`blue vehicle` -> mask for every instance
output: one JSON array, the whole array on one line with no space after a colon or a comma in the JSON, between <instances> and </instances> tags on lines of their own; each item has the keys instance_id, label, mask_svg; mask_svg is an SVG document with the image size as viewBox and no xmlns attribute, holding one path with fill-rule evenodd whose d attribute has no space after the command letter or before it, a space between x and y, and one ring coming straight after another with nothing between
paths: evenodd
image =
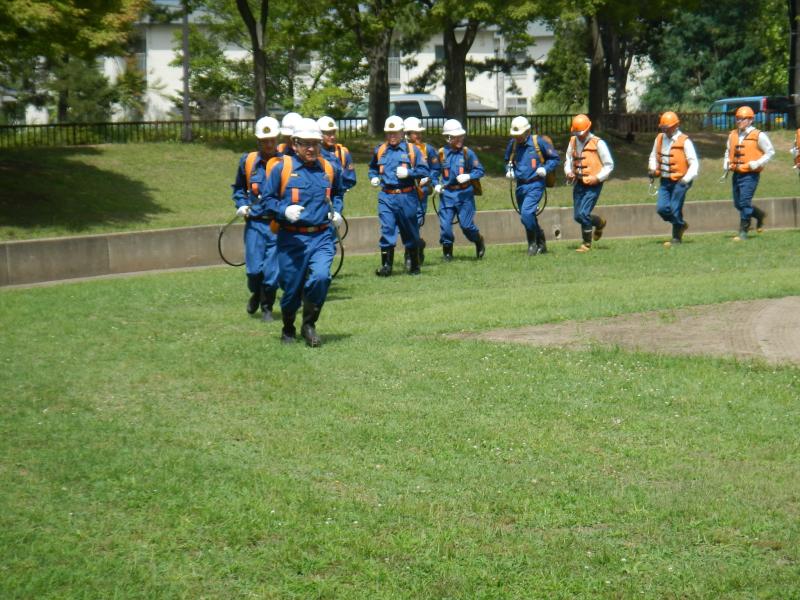
<instances>
[{"instance_id":1,"label":"blue vehicle","mask_svg":"<svg viewBox=\"0 0 800 600\"><path fill-rule=\"evenodd\" d=\"M788 112L792 106L789 98L784 96L750 96L746 97L726 98L715 101L710 107L703 121L703 127L712 129L729 130L735 128L734 112L741 106L749 106L755 113L753 124L758 127L765 129L781 129L788 126Z\"/></svg>"}]
</instances>

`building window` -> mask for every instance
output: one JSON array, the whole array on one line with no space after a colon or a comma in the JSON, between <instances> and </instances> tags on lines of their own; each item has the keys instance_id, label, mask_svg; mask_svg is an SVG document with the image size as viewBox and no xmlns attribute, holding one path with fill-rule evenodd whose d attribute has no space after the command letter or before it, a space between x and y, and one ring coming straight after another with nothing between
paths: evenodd
<instances>
[{"instance_id":1,"label":"building window","mask_svg":"<svg viewBox=\"0 0 800 600\"><path fill-rule=\"evenodd\" d=\"M388 60L388 78L390 84L399 84L401 80L400 74L401 72L401 57L399 49L394 47L390 48Z\"/></svg>"},{"instance_id":2,"label":"building window","mask_svg":"<svg viewBox=\"0 0 800 600\"><path fill-rule=\"evenodd\" d=\"M444 59L444 45L435 45L434 49L435 53L435 60L438 61L443 61Z\"/></svg>"},{"instance_id":3,"label":"building window","mask_svg":"<svg viewBox=\"0 0 800 600\"><path fill-rule=\"evenodd\" d=\"M528 68L524 63L528 60L527 52L521 51L521 52L508 53L507 58L509 61L513 61L514 65L511 70L512 77L517 78L523 78L527 76Z\"/></svg>"},{"instance_id":4,"label":"building window","mask_svg":"<svg viewBox=\"0 0 800 600\"><path fill-rule=\"evenodd\" d=\"M528 111L528 101L526 97L510 96L506 98L506 112L509 114L526 114Z\"/></svg>"}]
</instances>

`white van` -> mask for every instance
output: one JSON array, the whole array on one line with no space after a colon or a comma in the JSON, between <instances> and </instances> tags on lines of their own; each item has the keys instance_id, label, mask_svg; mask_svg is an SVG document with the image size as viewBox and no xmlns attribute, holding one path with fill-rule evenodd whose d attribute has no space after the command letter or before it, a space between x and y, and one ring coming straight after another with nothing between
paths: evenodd
<instances>
[{"instance_id":1,"label":"white van","mask_svg":"<svg viewBox=\"0 0 800 600\"><path fill-rule=\"evenodd\" d=\"M397 115L404 119L412 116L420 118L427 125L436 125L441 126L445 119L444 106L440 97L430 94L390 94L389 115ZM340 131L348 132L361 131L367 128L368 103L366 100L357 104L346 114L344 118L336 121ZM436 119L432 122L428 119Z\"/></svg>"}]
</instances>

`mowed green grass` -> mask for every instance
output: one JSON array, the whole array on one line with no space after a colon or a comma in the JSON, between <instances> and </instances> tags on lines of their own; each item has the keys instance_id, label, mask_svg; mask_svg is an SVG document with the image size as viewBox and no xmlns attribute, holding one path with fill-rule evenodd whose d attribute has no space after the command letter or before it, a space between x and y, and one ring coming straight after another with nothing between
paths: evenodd
<instances>
[{"instance_id":1,"label":"mowed green grass","mask_svg":"<svg viewBox=\"0 0 800 600\"><path fill-rule=\"evenodd\" d=\"M250 142L222 144L127 144L0 151L0 240L8 240L225 223L234 215L231 192L240 154L255 147ZM647 162L654 136L641 133L634 144L608 140L617 165L601 196L600 204L652 203L656 200L648 194ZM725 133L706 133L693 135L701 160L701 173L687 196L688 201L730 199L730 180L719 183L725 142ZM483 182L485 193L477 200L479 210L511 209L509 186L502 158L507 138L468 138L467 143L476 150L488 173ZM793 142L792 134L782 131L770 133L778 154L763 173L756 198L795 196L800 185L788 151ZM346 196L346 216L376 215L376 190L368 184L367 166L376 140L359 138L347 142L354 154L359 184ZM564 184L563 171L559 170L559 184L548 193L549 206L572 206L571 188ZM568 141L564 137L554 140L562 155ZM432 135L430 142L438 147L443 140Z\"/></svg>"},{"instance_id":2,"label":"mowed green grass","mask_svg":"<svg viewBox=\"0 0 800 600\"><path fill-rule=\"evenodd\" d=\"M319 349L279 344L279 326L245 316L246 292L242 269L210 269L0 291L3 338L0 377L0 598L797 598L800 594L800 368L718 358L676 357L595 347L587 351L456 340L441 335L726 301L800 294L799 232L769 232L738 246L722 235L691 236L681 248L665 252L657 239L604 240L586 257L574 252L575 244L553 243L549 255L528 259L521 245L490 246L484 261L473 261L471 248L457 248L455 262L446 265L432 252L421 276L374 277L377 257L349 257L317 324L325 344Z\"/></svg>"}]
</instances>

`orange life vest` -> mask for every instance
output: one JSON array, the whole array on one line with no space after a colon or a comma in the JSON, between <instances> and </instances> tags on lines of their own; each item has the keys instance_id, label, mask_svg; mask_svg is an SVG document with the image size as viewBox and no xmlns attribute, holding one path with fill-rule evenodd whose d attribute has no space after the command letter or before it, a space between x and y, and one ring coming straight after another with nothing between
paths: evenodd
<instances>
[{"instance_id":1,"label":"orange life vest","mask_svg":"<svg viewBox=\"0 0 800 600\"><path fill-rule=\"evenodd\" d=\"M683 178L688 171L689 166L685 150L685 143L688 138L687 134L680 134L672 143L668 153L662 153L662 144L665 134L659 133L656 139L656 165L655 172L656 176L668 178L673 181L677 181ZM669 173L662 176L662 168L669 166Z\"/></svg>"},{"instance_id":2,"label":"orange life vest","mask_svg":"<svg viewBox=\"0 0 800 600\"><path fill-rule=\"evenodd\" d=\"M763 167L753 170L750 169L749 162L760 159L764 154L758 146L758 138L760 134L760 130L754 128L740 142L738 130L731 131L728 142L729 156L729 170L739 173L759 172L763 170Z\"/></svg>"},{"instance_id":3,"label":"orange life vest","mask_svg":"<svg viewBox=\"0 0 800 600\"><path fill-rule=\"evenodd\" d=\"M584 184L586 184L586 178L592 176L596 178L604 166L599 156L598 149L599 137L591 136L584 145L580 155L577 151L577 142L575 136L570 139L568 150L572 156L573 171L575 172L577 178Z\"/></svg>"}]
</instances>

